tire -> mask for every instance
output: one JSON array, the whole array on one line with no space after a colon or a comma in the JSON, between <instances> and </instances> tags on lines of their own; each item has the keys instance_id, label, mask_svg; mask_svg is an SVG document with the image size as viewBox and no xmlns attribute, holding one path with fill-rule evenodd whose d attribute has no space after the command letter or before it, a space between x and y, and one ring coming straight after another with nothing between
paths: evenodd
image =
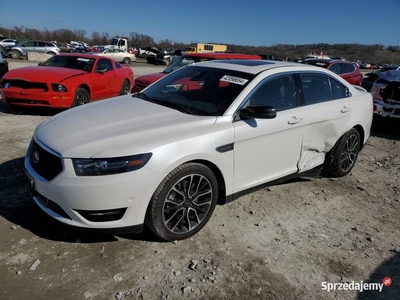
<instances>
[{"instance_id":1,"label":"tire","mask_svg":"<svg viewBox=\"0 0 400 300\"><path fill-rule=\"evenodd\" d=\"M332 159L331 163L328 166L327 171L328 175L335 177L342 177L350 173L354 166L356 162L360 148L360 133L355 129L353 128L346 132L339 142L337 146L333 150L332 154L329 153Z\"/></svg>"},{"instance_id":2,"label":"tire","mask_svg":"<svg viewBox=\"0 0 400 300\"><path fill-rule=\"evenodd\" d=\"M78 88L74 98L74 103L73 101L72 107L80 106L85 104L90 103L90 95L88 91L86 89L82 88Z\"/></svg>"},{"instance_id":3,"label":"tire","mask_svg":"<svg viewBox=\"0 0 400 300\"><path fill-rule=\"evenodd\" d=\"M20 59L21 55L21 53L17 50L13 50L11 54L12 56L12 58L16 59Z\"/></svg>"},{"instance_id":4,"label":"tire","mask_svg":"<svg viewBox=\"0 0 400 300\"><path fill-rule=\"evenodd\" d=\"M123 60L123 64L130 64L131 63L131 59L129 57L125 57Z\"/></svg>"},{"instance_id":5,"label":"tire","mask_svg":"<svg viewBox=\"0 0 400 300\"><path fill-rule=\"evenodd\" d=\"M218 183L216 178L212 171L207 167L198 163L186 163L171 171L160 184L153 195L148 208L145 222L148 228L163 240L167 241L182 240L194 235L203 228L210 218L216 205L218 196Z\"/></svg>"},{"instance_id":6,"label":"tire","mask_svg":"<svg viewBox=\"0 0 400 300\"><path fill-rule=\"evenodd\" d=\"M53 52L51 52L46 53L52 56L55 56L57 54Z\"/></svg>"},{"instance_id":7,"label":"tire","mask_svg":"<svg viewBox=\"0 0 400 300\"><path fill-rule=\"evenodd\" d=\"M123 84L120 91L120 95L125 95L129 93L130 93L130 85L128 80L125 80L123 83Z\"/></svg>"}]
</instances>

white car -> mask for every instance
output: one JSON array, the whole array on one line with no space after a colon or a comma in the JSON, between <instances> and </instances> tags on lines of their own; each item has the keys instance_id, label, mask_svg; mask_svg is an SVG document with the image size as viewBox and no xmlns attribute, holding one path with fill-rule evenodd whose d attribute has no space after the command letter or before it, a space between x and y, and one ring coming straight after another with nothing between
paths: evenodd
<instances>
[{"instance_id":1,"label":"white car","mask_svg":"<svg viewBox=\"0 0 400 300\"><path fill-rule=\"evenodd\" d=\"M91 54L96 55L105 56L113 59L117 61L125 64L129 64L133 61L136 61L136 57L134 54L124 51L120 49L112 48L107 48L99 52L91 52Z\"/></svg>"},{"instance_id":2,"label":"white car","mask_svg":"<svg viewBox=\"0 0 400 300\"><path fill-rule=\"evenodd\" d=\"M17 41L13 39L2 39L4 40L0 40L0 46L2 47L11 46L15 46L17 43Z\"/></svg>"},{"instance_id":3,"label":"white car","mask_svg":"<svg viewBox=\"0 0 400 300\"><path fill-rule=\"evenodd\" d=\"M74 227L115 232L119 231L140 232L145 224L162 239L170 241L188 238L200 230L209 220L217 203L228 202L255 188L297 176L317 175L322 172L339 177L348 174L354 167L358 154L369 138L373 114L371 95L361 88L353 86L335 74L323 68L293 63L249 60L203 62L184 67L159 80L139 93L101 101L65 111L50 118L37 127L25 158L26 175L34 200L39 207L54 219Z\"/></svg>"}]
</instances>

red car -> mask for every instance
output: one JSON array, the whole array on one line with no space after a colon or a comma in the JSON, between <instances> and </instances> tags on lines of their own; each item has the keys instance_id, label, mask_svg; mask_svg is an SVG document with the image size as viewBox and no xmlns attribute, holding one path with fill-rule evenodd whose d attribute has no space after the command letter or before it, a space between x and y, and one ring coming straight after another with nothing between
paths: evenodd
<instances>
[{"instance_id":1,"label":"red car","mask_svg":"<svg viewBox=\"0 0 400 300\"><path fill-rule=\"evenodd\" d=\"M61 54L52 57L38 66L14 69L6 73L1 84L2 99L6 103L13 106L26 107L35 107L68 108L111 97L129 93L134 82L134 77L132 69L128 66L124 66L113 60L105 57L86 54Z\"/></svg>"},{"instance_id":2,"label":"red car","mask_svg":"<svg viewBox=\"0 0 400 300\"><path fill-rule=\"evenodd\" d=\"M135 83L131 91L133 93L139 92L146 87L159 79L180 68L186 65L191 64L198 62L212 60L240 59L241 60L261 60L261 57L258 55L252 55L233 53L196 53L192 54L186 54L180 57L166 68L163 72L157 73L141 76L135 79Z\"/></svg>"},{"instance_id":3,"label":"red car","mask_svg":"<svg viewBox=\"0 0 400 300\"><path fill-rule=\"evenodd\" d=\"M355 62L343 60L318 59L317 59L307 59L301 63L308 64L318 66L328 69L333 72L337 74L347 81L351 84L361 86L363 76L360 71L358 64Z\"/></svg>"}]
</instances>

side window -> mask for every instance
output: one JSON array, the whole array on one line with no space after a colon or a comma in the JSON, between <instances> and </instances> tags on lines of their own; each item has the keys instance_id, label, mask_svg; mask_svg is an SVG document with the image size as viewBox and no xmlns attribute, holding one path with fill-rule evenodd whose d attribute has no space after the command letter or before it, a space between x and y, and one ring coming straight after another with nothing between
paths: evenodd
<instances>
[{"instance_id":1,"label":"side window","mask_svg":"<svg viewBox=\"0 0 400 300\"><path fill-rule=\"evenodd\" d=\"M24 47L34 47L35 46L35 42L31 41L26 43L25 42Z\"/></svg>"},{"instance_id":2,"label":"side window","mask_svg":"<svg viewBox=\"0 0 400 300\"><path fill-rule=\"evenodd\" d=\"M340 68L338 63L336 63L332 64L329 68L329 70L337 74L340 74Z\"/></svg>"},{"instance_id":3,"label":"side window","mask_svg":"<svg viewBox=\"0 0 400 300\"><path fill-rule=\"evenodd\" d=\"M332 93L333 100L334 99L338 99L348 97L348 92L346 87L336 80L332 78L330 78Z\"/></svg>"},{"instance_id":4,"label":"side window","mask_svg":"<svg viewBox=\"0 0 400 300\"><path fill-rule=\"evenodd\" d=\"M41 47L46 47L46 43L44 42L38 42L38 45L36 46Z\"/></svg>"},{"instance_id":5,"label":"side window","mask_svg":"<svg viewBox=\"0 0 400 300\"><path fill-rule=\"evenodd\" d=\"M340 74L344 74L351 73L355 71L355 67L351 64L347 63L341 63L340 66L341 69Z\"/></svg>"},{"instance_id":6,"label":"side window","mask_svg":"<svg viewBox=\"0 0 400 300\"><path fill-rule=\"evenodd\" d=\"M296 105L295 98L293 79L292 75L287 74L268 79L260 84L256 89L254 93L250 97L250 105L264 105L273 107L278 111L292 108Z\"/></svg>"},{"instance_id":7,"label":"side window","mask_svg":"<svg viewBox=\"0 0 400 300\"><path fill-rule=\"evenodd\" d=\"M304 93L305 105L313 104L328 101L334 99L331 92L329 76L321 74L301 74L300 77Z\"/></svg>"},{"instance_id":8,"label":"side window","mask_svg":"<svg viewBox=\"0 0 400 300\"><path fill-rule=\"evenodd\" d=\"M110 60L106 59L100 59L98 62L97 66L97 70L104 70L104 69L108 71L114 70L113 69L112 62Z\"/></svg>"}]
</instances>

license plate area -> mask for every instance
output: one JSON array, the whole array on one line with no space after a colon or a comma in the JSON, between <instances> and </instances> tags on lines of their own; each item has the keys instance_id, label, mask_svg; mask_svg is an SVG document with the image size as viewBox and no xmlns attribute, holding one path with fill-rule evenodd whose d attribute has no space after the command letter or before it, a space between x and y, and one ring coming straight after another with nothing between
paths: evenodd
<instances>
[{"instance_id":1,"label":"license plate area","mask_svg":"<svg viewBox=\"0 0 400 300\"><path fill-rule=\"evenodd\" d=\"M24 179L29 191L29 193L33 196L35 196L37 193L35 187L35 181L31 175L26 171L28 170L24 170Z\"/></svg>"}]
</instances>

